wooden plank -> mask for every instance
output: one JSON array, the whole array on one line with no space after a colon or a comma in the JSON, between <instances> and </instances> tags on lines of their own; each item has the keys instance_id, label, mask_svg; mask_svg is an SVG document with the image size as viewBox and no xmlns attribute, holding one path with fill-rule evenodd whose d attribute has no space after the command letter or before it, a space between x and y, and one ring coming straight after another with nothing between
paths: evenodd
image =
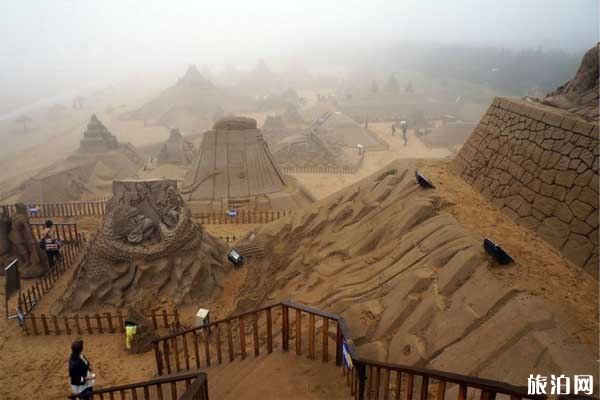
<instances>
[{"instance_id":1,"label":"wooden plank","mask_svg":"<svg viewBox=\"0 0 600 400\"><path fill-rule=\"evenodd\" d=\"M55 331L55 335L59 335L60 334L60 330L58 324L58 320L56 315L53 315L52 318L53 324Z\"/></svg>"},{"instance_id":2,"label":"wooden plank","mask_svg":"<svg viewBox=\"0 0 600 400\"><path fill-rule=\"evenodd\" d=\"M379 400L379 397L381 389L380 387L381 383L380 381L381 375L381 369L380 367L376 367L376 371L375 390L375 400Z\"/></svg>"},{"instance_id":3,"label":"wooden plank","mask_svg":"<svg viewBox=\"0 0 600 400\"><path fill-rule=\"evenodd\" d=\"M76 326L78 336L79 334L80 336L82 332L79 319L79 316L77 314L74 317L75 324Z\"/></svg>"},{"instance_id":4,"label":"wooden plank","mask_svg":"<svg viewBox=\"0 0 600 400\"><path fill-rule=\"evenodd\" d=\"M273 349L272 325L272 319L271 308L266 309L267 329L267 350L268 354L271 354Z\"/></svg>"},{"instance_id":5,"label":"wooden plank","mask_svg":"<svg viewBox=\"0 0 600 400\"><path fill-rule=\"evenodd\" d=\"M164 308L162 311L162 312L164 327L167 328L169 327L168 320L167 312Z\"/></svg>"},{"instance_id":6,"label":"wooden plank","mask_svg":"<svg viewBox=\"0 0 600 400\"><path fill-rule=\"evenodd\" d=\"M105 314L106 320L107 318L108 328L110 333L115 333L115 332L112 320L112 314L111 316L110 312L106 312Z\"/></svg>"},{"instance_id":7,"label":"wooden plank","mask_svg":"<svg viewBox=\"0 0 600 400\"><path fill-rule=\"evenodd\" d=\"M86 315L84 317L88 333L88 334L92 334L92 330L89 317L90 316Z\"/></svg>"},{"instance_id":8,"label":"wooden plank","mask_svg":"<svg viewBox=\"0 0 600 400\"><path fill-rule=\"evenodd\" d=\"M309 338L308 342L309 350L309 358L311 359L315 359L315 315L311 313L310 315L309 313Z\"/></svg>"},{"instance_id":9,"label":"wooden plank","mask_svg":"<svg viewBox=\"0 0 600 400\"><path fill-rule=\"evenodd\" d=\"M39 333L36 320L37 319L33 313L32 313L30 317L32 324L33 331L34 335L38 336L39 334Z\"/></svg>"},{"instance_id":10,"label":"wooden plank","mask_svg":"<svg viewBox=\"0 0 600 400\"><path fill-rule=\"evenodd\" d=\"M336 365L339 365L338 366L342 365L342 358L343 354L342 350L343 340L343 335L339 322L337 322L336 325Z\"/></svg>"},{"instance_id":11,"label":"wooden plank","mask_svg":"<svg viewBox=\"0 0 600 400\"><path fill-rule=\"evenodd\" d=\"M157 340L153 342L153 347L155 355L155 359L157 367L157 372L159 376L162 375L163 371L162 358Z\"/></svg>"},{"instance_id":12,"label":"wooden plank","mask_svg":"<svg viewBox=\"0 0 600 400\"><path fill-rule=\"evenodd\" d=\"M124 321L124 317L119 309L118 311L117 309L117 317L119 325L119 332L124 333L125 331Z\"/></svg>"},{"instance_id":13,"label":"wooden plank","mask_svg":"<svg viewBox=\"0 0 600 400\"><path fill-rule=\"evenodd\" d=\"M171 374L172 371L171 366L169 349L168 340L163 340L163 353L165 361L167 372L167 374Z\"/></svg>"},{"instance_id":14,"label":"wooden plank","mask_svg":"<svg viewBox=\"0 0 600 400\"><path fill-rule=\"evenodd\" d=\"M458 400L466 400L467 394L467 385L465 384L460 384L459 387L458 396Z\"/></svg>"},{"instance_id":15,"label":"wooden plank","mask_svg":"<svg viewBox=\"0 0 600 400\"><path fill-rule=\"evenodd\" d=\"M295 316L295 335L296 335L295 339L296 355L301 355L302 351L302 343L301 322L302 318L300 310L296 309Z\"/></svg>"},{"instance_id":16,"label":"wooden plank","mask_svg":"<svg viewBox=\"0 0 600 400\"><path fill-rule=\"evenodd\" d=\"M329 338L328 334L329 328L329 320L327 317L323 317L323 321L322 342L322 362L327 363L329 359L328 356L328 344Z\"/></svg>"},{"instance_id":17,"label":"wooden plank","mask_svg":"<svg viewBox=\"0 0 600 400\"><path fill-rule=\"evenodd\" d=\"M178 339L177 336L172 338L173 346L173 353L175 358L175 362L176 370L177 372L181 371L180 359L179 358Z\"/></svg>"},{"instance_id":18,"label":"wooden plank","mask_svg":"<svg viewBox=\"0 0 600 400\"><path fill-rule=\"evenodd\" d=\"M384 393L383 391L384 396L384 400L389 400L389 392L390 380L391 370L387 368L385 370L384 389Z\"/></svg>"}]
</instances>

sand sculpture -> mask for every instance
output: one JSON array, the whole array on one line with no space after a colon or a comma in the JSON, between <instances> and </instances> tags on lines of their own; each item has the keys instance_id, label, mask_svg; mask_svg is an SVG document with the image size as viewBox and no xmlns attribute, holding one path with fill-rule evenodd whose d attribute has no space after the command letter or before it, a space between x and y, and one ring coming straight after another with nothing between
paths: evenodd
<instances>
[{"instance_id":1,"label":"sand sculpture","mask_svg":"<svg viewBox=\"0 0 600 400\"><path fill-rule=\"evenodd\" d=\"M598 122L599 112L599 99L600 95L599 91L600 63L600 42L597 45L587 51L574 78L560 87L555 91L550 93L541 100L542 103L570 111L592 122Z\"/></svg>"},{"instance_id":2,"label":"sand sculpture","mask_svg":"<svg viewBox=\"0 0 600 400\"><path fill-rule=\"evenodd\" d=\"M580 114L526 100L496 98L460 152L455 160L457 170L464 180L472 185L494 204L517 222L530 228L561 252L567 259L597 277L599 258L598 220L599 204L598 196L599 180L599 128L598 119L586 121ZM577 82L586 87L599 83L596 74L595 80L585 73L594 64L590 59L590 54L596 54L594 71L598 71L598 46L587 53L576 77L568 84L559 90L575 104L590 104L584 97L577 100L576 95L588 96L587 90L577 91ZM575 107L574 111L583 110Z\"/></svg>"},{"instance_id":3,"label":"sand sculpture","mask_svg":"<svg viewBox=\"0 0 600 400\"><path fill-rule=\"evenodd\" d=\"M187 166L191 164L195 156L196 151L193 144L185 140L179 129L172 129L168 140L163 145L157 158L158 164L173 164Z\"/></svg>"},{"instance_id":4,"label":"sand sculpture","mask_svg":"<svg viewBox=\"0 0 600 400\"><path fill-rule=\"evenodd\" d=\"M8 216L4 208L0 208L0 261L3 267L16 258L19 260L19 272L21 277L26 278L36 278L44 275L48 269L48 261L46 256L42 250L38 247L38 241L34 236L29 223L27 208L24 204L20 203L15 206L15 214L11 217Z\"/></svg>"},{"instance_id":5,"label":"sand sculpture","mask_svg":"<svg viewBox=\"0 0 600 400\"><path fill-rule=\"evenodd\" d=\"M543 300L515 290L497 277L479 239L471 237L451 215L442 211L444 200L418 186L413 172L397 161L373 176L303 210L260 228L253 240L265 240L265 261L249 260L247 266L251 271L239 293L238 312L286 299L340 314L345 318L362 357L508 381L523 385L530 373L588 374L596 369L597 343L592 333L589 343L571 335L564 321ZM246 237L239 245L251 240Z\"/></svg>"},{"instance_id":6,"label":"sand sculpture","mask_svg":"<svg viewBox=\"0 0 600 400\"><path fill-rule=\"evenodd\" d=\"M107 204L107 211L97 232L90 242L82 262L75 275L59 306L64 309L79 310L101 305L119 307L134 305L139 309L160 305L162 300L176 304L207 298L220 288L219 280L223 274L222 262L225 250L224 245L191 220L189 209L177 191L176 180L118 180L113 182L113 196Z\"/></svg>"},{"instance_id":7,"label":"sand sculpture","mask_svg":"<svg viewBox=\"0 0 600 400\"><path fill-rule=\"evenodd\" d=\"M221 212L230 208L238 208L272 210L290 209L305 205L309 201L306 195L293 185L293 181L285 178L274 161L257 125L256 120L242 117L227 117L214 124L213 129L204 134L198 155L190 170L186 175L181 190L187 200L195 202L195 209L201 209Z\"/></svg>"},{"instance_id":8,"label":"sand sculpture","mask_svg":"<svg viewBox=\"0 0 600 400\"><path fill-rule=\"evenodd\" d=\"M139 169L143 166L144 160L130 143L121 144L117 140L95 115L92 115L80 143L80 147L66 158L46 168L25 183L24 189L18 200L30 204L75 201L88 197L97 197L106 195L110 193L113 179L128 178L135 178Z\"/></svg>"},{"instance_id":9,"label":"sand sculpture","mask_svg":"<svg viewBox=\"0 0 600 400\"><path fill-rule=\"evenodd\" d=\"M210 127L216 110L223 109L229 112L240 112L250 103L245 101L235 94L230 94L224 89L216 86L202 75L195 65L190 65L183 77L179 78L176 84L168 88L155 98L138 109L121 116L125 119L143 120L147 124L161 125L170 128L177 127L187 133L194 134L199 134Z\"/></svg>"}]
</instances>

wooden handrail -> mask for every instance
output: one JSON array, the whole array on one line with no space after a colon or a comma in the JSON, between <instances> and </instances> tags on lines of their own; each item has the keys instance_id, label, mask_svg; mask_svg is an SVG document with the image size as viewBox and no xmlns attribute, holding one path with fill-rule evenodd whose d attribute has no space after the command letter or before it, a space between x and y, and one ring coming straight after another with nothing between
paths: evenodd
<instances>
[{"instance_id":1,"label":"wooden handrail","mask_svg":"<svg viewBox=\"0 0 600 400\"><path fill-rule=\"evenodd\" d=\"M91 395L100 395L118 392L122 392L139 388L146 388L152 386L158 386L177 382L195 379L192 384L182 395L179 399L194 399L191 397L197 393L192 393L189 389L193 387L199 389L206 385L207 379L207 374L205 373L194 371L196 372L165 376L146 381L123 385L116 386L100 389L94 389ZM69 395L68 398L72 400L78 399L77 395ZM144 396L144 400L150 400L150 399ZM208 396L204 399L208 400Z\"/></svg>"},{"instance_id":2,"label":"wooden handrail","mask_svg":"<svg viewBox=\"0 0 600 400\"><path fill-rule=\"evenodd\" d=\"M271 310L277 307L282 306L282 336L281 347L283 351L290 351L290 341L294 340L296 347L296 354L302 353L301 328L302 324L301 313L309 314L308 356L313 359L315 354L314 334L315 316L323 319L323 347L322 362L328 362L327 345L329 333L327 321L335 321L337 325L335 359L336 365L344 365L342 343L350 355L355 368L345 374L352 393L359 399L372 399L371 394L384 391L386 399L391 390L400 391L399 383L403 375L407 377L411 393L415 375L422 377L421 397L426 398L428 385L434 380L438 381L438 392L445 393L446 383L458 385L460 392L466 395L468 389L481 390L483 399L496 393L508 395L513 399L525 398L539 400L546 399L546 395L529 395L526 388L488 379L411 366L361 358L355 346L349 329L343 317L333 313L316 309L289 301L282 302L253 310L205 325L187 329L183 331L159 338L153 342L159 373L162 373L162 356L164 355L167 362L167 370L170 374L169 355L173 352L177 352L177 338L181 336L185 346L185 335L201 330L211 331L213 327L219 328L223 323L228 325L237 319L240 324L240 337L244 336L243 318L251 315L256 316L267 309L268 316L267 339L270 353L272 349ZM390 388L389 382L393 372L397 382L395 390ZM290 309L295 310L295 324L290 321ZM242 338L242 358L246 357ZM369 388L364 387L369 374ZM174 343L174 348L170 350L169 342ZM295 339L291 339L291 332L295 332ZM179 363L179 358L175 355L175 360ZM234 356L230 353L230 362ZM206 340L204 346L209 346ZM257 347L254 354L258 354ZM399 398L398 391L395 398ZM178 371L181 365L177 364ZM165 351L161 356L161 350Z\"/></svg>"}]
</instances>

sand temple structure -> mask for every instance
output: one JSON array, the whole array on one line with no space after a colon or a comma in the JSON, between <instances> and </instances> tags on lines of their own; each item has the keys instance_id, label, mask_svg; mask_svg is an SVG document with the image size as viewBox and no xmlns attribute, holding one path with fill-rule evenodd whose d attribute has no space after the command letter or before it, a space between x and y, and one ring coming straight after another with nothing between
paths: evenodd
<instances>
[{"instance_id":1,"label":"sand temple structure","mask_svg":"<svg viewBox=\"0 0 600 400\"><path fill-rule=\"evenodd\" d=\"M268 147L254 119L239 117L229 117L216 122L211 131L205 132L197 157L190 170L186 175L182 187L182 192L187 200L195 203L194 209L221 211L233 208L240 208L266 210L282 210L300 207L308 203L308 198L294 183L292 179L284 177L272 157Z\"/></svg>"},{"instance_id":2,"label":"sand temple structure","mask_svg":"<svg viewBox=\"0 0 600 400\"><path fill-rule=\"evenodd\" d=\"M177 191L177 183L173 180L118 180L113 182L113 196L107 204L107 211L97 232L90 242L88 249L63 298L57 306L62 309L80 310L99 305L121 307L132 305L142 308L156 306L163 300L176 305L193 300L206 299L220 287L220 278L224 272L222 264L225 248L219 240L214 238L190 218L190 211Z\"/></svg>"},{"instance_id":3,"label":"sand temple structure","mask_svg":"<svg viewBox=\"0 0 600 400\"><path fill-rule=\"evenodd\" d=\"M192 163L195 156L196 150L193 144L185 140L179 129L172 129L168 140L163 144L157 158L158 164L173 164L177 165L188 166Z\"/></svg>"},{"instance_id":4,"label":"sand temple structure","mask_svg":"<svg viewBox=\"0 0 600 400\"><path fill-rule=\"evenodd\" d=\"M135 178L139 169L144 165L144 159L130 143L119 143L117 139L96 116L92 115L81 140L79 149L71 154L66 158L44 169L25 183L24 189L20 196L19 201L29 204L74 201L92 197L99 197L111 194L112 179Z\"/></svg>"}]
</instances>

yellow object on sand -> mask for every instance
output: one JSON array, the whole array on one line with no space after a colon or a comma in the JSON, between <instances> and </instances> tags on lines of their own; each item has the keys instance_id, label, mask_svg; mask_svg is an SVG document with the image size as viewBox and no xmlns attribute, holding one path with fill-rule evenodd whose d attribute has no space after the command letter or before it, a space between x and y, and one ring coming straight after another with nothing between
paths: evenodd
<instances>
[{"instance_id":1,"label":"yellow object on sand","mask_svg":"<svg viewBox=\"0 0 600 400\"><path fill-rule=\"evenodd\" d=\"M126 348L129 349L131 348L131 342L136 332L137 328L137 326L133 325L129 325L125 327L126 339Z\"/></svg>"}]
</instances>

